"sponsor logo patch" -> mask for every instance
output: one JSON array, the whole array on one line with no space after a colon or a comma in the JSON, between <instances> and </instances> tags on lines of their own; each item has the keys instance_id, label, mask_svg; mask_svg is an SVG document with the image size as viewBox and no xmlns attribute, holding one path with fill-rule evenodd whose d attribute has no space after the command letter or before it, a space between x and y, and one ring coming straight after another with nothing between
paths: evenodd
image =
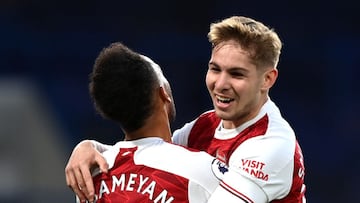
<instances>
[{"instance_id":1,"label":"sponsor logo patch","mask_svg":"<svg viewBox=\"0 0 360 203\"><path fill-rule=\"evenodd\" d=\"M223 162L217 159L214 159L212 163L212 167L211 167L213 172L218 179L221 180L222 180L225 173L228 172L228 166Z\"/></svg>"}]
</instances>

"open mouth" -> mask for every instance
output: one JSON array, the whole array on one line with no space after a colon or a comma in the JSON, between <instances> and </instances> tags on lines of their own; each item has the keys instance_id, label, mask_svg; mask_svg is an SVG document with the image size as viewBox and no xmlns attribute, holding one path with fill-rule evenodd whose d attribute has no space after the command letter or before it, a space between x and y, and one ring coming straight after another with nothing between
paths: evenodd
<instances>
[{"instance_id":1,"label":"open mouth","mask_svg":"<svg viewBox=\"0 0 360 203\"><path fill-rule=\"evenodd\" d=\"M234 99L230 98L223 97L216 95L216 97L218 101L218 102L225 103L231 103L229 102L234 101Z\"/></svg>"}]
</instances>

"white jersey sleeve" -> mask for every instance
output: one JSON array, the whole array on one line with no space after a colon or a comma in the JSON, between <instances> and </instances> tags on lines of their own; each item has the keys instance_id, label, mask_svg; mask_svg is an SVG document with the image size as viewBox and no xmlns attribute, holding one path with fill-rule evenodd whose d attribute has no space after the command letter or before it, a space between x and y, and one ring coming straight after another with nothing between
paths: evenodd
<instances>
[{"instance_id":1,"label":"white jersey sleeve","mask_svg":"<svg viewBox=\"0 0 360 203\"><path fill-rule=\"evenodd\" d=\"M224 176L222 180L216 190L212 194L207 203L217 203L221 202L232 203L267 203L267 197L265 193L261 187L248 178L230 169Z\"/></svg>"},{"instance_id":2,"label":"white jersey sleeve","mask_svg":"<svg viewBox=\"0 0 360 203\"><path fill-rule=\"evenodd\" d=\"M188 146L188 138L191 130L197 119L194 120L189 123L186 123L182 128L178 129L173 132L172 141L175 145L176 144L184 146Z\"/></svg>"},{"instance_id":3,"label":"white jersey sleeve","mask_svg":"<svg viewBox=\"0 0 360 203\"><path fill-rule=\"evenodd\" d=\"M232 170L241 174L246 178L253 181L240 181L237 185L232 177L225 177L227 176L231 176L231 172L226 174L223 181L226 184L234 186L251 199L258 198L260 193L262 195L264 194L266 198L265 202L284 197L289 193L291 187L293 170L294 168L294 149L295 147L288 143L296 143L294 142L289 142L285 136L274 136L270 139L265 136L260 136L248 140L235 150L230 159L229 164ZM262 188L258 190L254 189L248 189L254 187L254 184Z\"/></svg>"},{"instance_id":4,"label":"white jersey sleeve","mask_svg":"<svg viewBox=\"0 0 360 203\"><path fill-rule=\"evenodd\" d=\"M108 150L113 146L111 145L109 145L101 143L95 140L90 140L90 141L95 148L95 149L101 153L102 153Z\"/></svg>"}]
</instances>

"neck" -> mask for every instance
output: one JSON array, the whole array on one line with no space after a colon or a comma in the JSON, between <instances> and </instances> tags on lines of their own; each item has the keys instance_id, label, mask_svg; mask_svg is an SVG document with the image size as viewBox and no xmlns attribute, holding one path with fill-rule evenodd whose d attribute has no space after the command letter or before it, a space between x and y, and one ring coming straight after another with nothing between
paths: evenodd
<instances>
[{"instance_id":1,"label":"neck","mask_svg":"<svg viewBox=\"0 0 360 203\"><path fill-rule=\"evenodd\" d=\"M268 100L268 96L266 95L267 96L262 98L256 106L253 107L251 111L250 110L247 114L243 114L242 117L238 117L237 119L231 120L224 120L223 118L223 126L225 129L229 129L236 128L240 126L250 120L256 117L259 113L261 109L267 101Z\"/></svg>"},{"instance_id":2,"label":"neck","mask_svg":"<svg viewBox=\"0 0 360 203\"><path fill-rule=\"evenodd\" d=\"M149 137L158 137L168 142L171 142L171 131L167 113L163 111L161 111L155 110L154 114L153 114L146 120L144 125L140 128L137 130L130 133L126 133L125 136L125 140L134 140Z\"/></svg>"}]
</instances>

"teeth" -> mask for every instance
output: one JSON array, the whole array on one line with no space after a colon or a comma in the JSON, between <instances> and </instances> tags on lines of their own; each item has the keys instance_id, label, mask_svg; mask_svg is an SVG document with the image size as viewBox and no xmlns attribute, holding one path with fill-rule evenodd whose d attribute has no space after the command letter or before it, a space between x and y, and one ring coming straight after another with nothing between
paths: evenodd
<instances>
[{"instance_id":1,"label":"teeth","mask_svg":"<svg viewBox=\"0 0 360 203\"><path fill-rule=\"evenodd\" d=\"M222 102L227 103L233 100L234 99L222 97L220 96L216 96L219 101Z\"/></svg>"}]
</instances>

